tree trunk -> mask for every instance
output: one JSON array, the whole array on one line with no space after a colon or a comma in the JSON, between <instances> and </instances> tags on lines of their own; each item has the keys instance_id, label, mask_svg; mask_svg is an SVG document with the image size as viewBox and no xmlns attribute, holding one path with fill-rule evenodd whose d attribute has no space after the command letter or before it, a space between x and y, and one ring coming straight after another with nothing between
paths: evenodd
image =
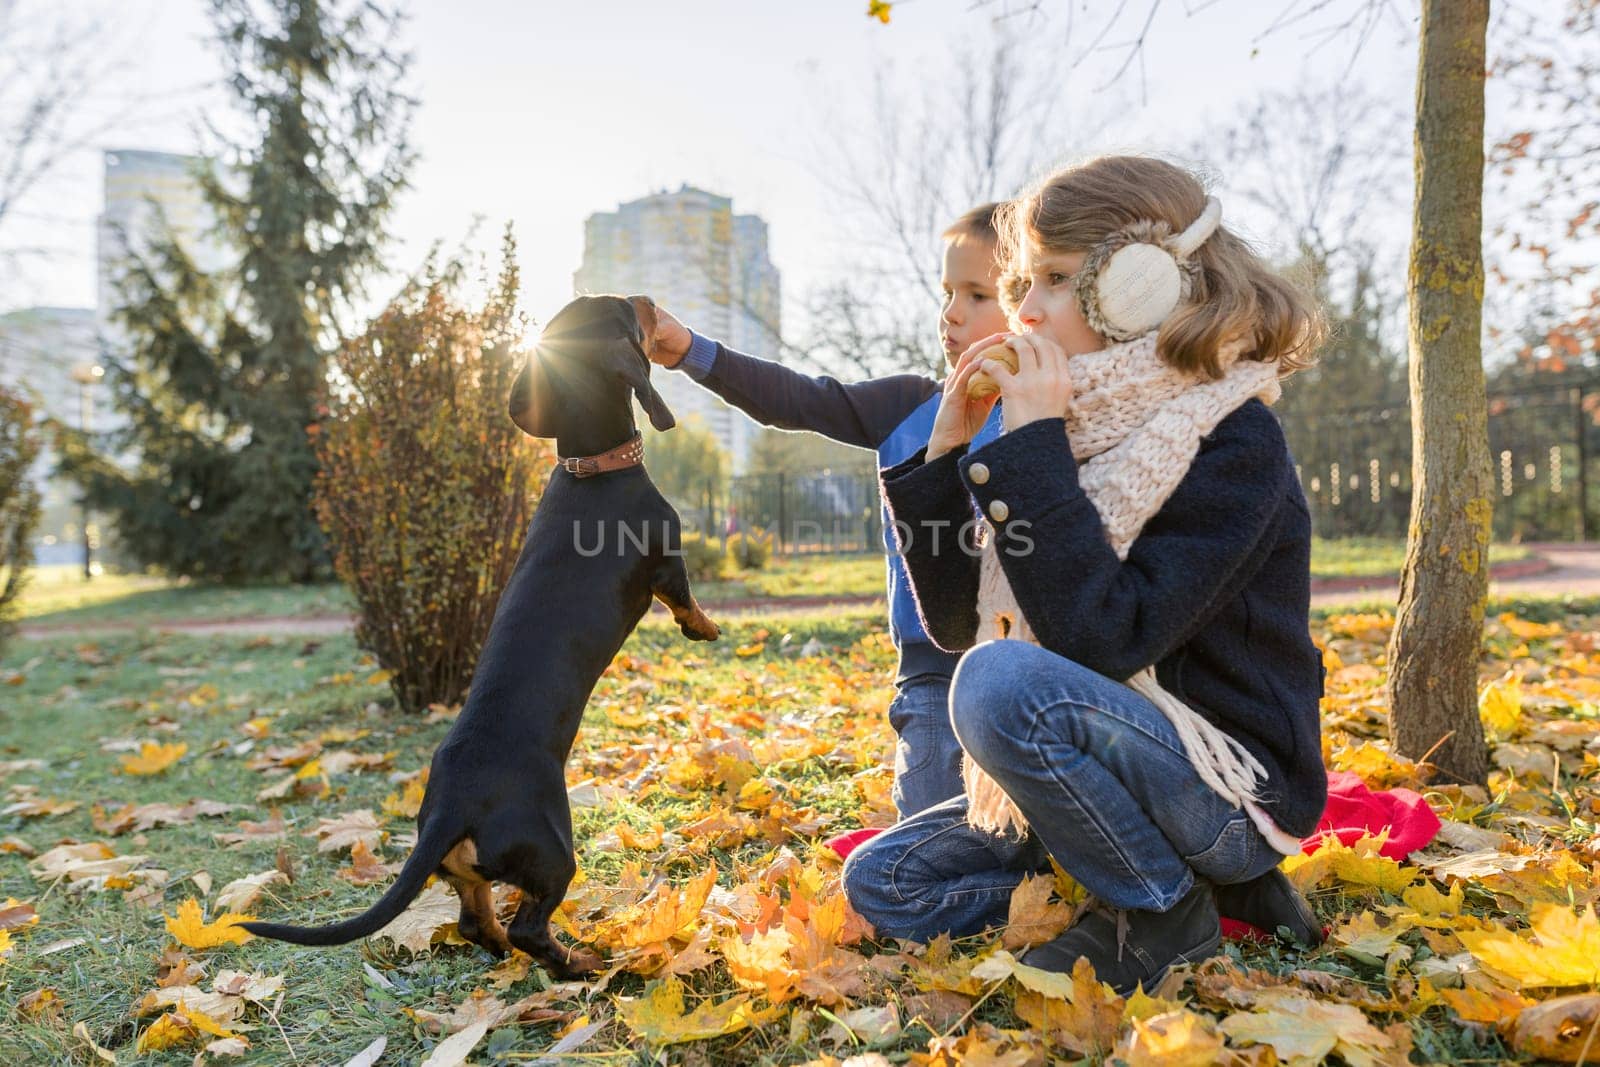
<instances>
[{"instance_id":1,"label":"tree trunk","mask_svg":"<svg viewBox=\"0 0 1600 1067\"><path fill-rule=\"evenodd\" d=\"M1426 755L1446 779L1485 783L1488 756L1477 710L1477 667L1487 592L1493 482L1488 449L1485 386L1481 355L1485 46L1488 0L1423 0L1415 141L1416 200L1409 272L1409 379L1413 424L1413 490L1408 545L1395 627L1389 647L1391 735L1396 751L1414 759Z\"/></svg>"}]
</instances>

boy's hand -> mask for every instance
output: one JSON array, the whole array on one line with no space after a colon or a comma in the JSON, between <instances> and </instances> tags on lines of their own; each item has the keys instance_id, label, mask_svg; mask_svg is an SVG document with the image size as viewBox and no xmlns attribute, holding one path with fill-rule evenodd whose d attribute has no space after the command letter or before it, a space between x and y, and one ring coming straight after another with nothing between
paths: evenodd
<instances>
[{"instance_id":1,"label":"boy's hand","mask_svg":"<svg viewBox=\"0 0 1600 1067\"><path fill-rule=\"evenodd\" d=\"M967 444L984 424L1001 393L975 399L968 396L968 383L978 368L989 361L976 359L977 353L1010 336L1001 332L984 338L967 349L956 362L955 369L945 380L940 404L930 436L925 459L931 461L961 445Z\"/></svg>"},{"instance_id":2,"label":"boy's hand","mask_svg":"<svg viewBox=\"0 0 1600 1067\"><path fill-rule=\"evenodd\" d=\"M687 355L691 342L690 331L662 306L656 304L656 328L647 349L651 362L667 367L674 367Z\"/></svg>"},{"instance_id":3,"label":"boy's hand","mask_svg":"<svg viewBox=\"0 0 1600 1067\"><path fill-rule=\"evenodd\" d=\"M1008 343L1018 354L1018 368L1014 374L1000 365L992 369L991 375L1000 388L1004 427L1008 433L1036 420L1066 416L1074 394L1066 354L1053 340L1036 334L1015 335Z\"/></svg>"}]
</instances>

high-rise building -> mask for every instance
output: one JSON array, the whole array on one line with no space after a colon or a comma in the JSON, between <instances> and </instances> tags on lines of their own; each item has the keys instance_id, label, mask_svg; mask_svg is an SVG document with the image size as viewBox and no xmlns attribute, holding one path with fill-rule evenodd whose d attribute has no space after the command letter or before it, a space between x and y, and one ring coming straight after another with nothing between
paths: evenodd
<instances>
[{"instance_id":1,"label":"high-rise building","mask_svg":"<svg viewBox=\"0 0 1600 1067\"><path fill-rule=\"evenodd\" d=\"M212 216L194 169L203 161L193 156L138 150L116 150L103 153L104 208L97 221L96 308L28 308L0 316L0 382L34 400L45 414L75 428L86 421L93 430L111 429L122 421L97 370L104 346L116 344L121 332L113 316L120 299L116 284L131 250L147 251L166 225L201 269L210 271L222 263L222 255L210 232ZM84 531L80 488L67 480L49 478L57 459L46 443L32 474L42 496L43 514L36 535L36 555L41 563L80 561ZM88 523L92 543L99 541L93 517Z\"/></svg>"},{"instance_id":2,"label":"high-rise building","mask_svg":"<svg viewBox=\"0 0 1600 1067\"><path fill-rule=\"evenodd\" d=\"M652 296L696 330L744 351L774 356L780 347L779 274L769 258L767 223L758 216L734 214L731 199L686 185L674 193L662 192L620 205L616 211L592 214L586 221L584 262L574 276L575 293L640 293ZM744 473L759 425L683 375L658 373L653 376L658 390L680 420L698 416L730 455L734 473Z\"/></svg>"},{"instance_id":3,"label":"high-rise building","mask_svg":"<svg viewBox=\"0 0 1600 1067\"><path fill-rule=\"evenodd\" d=\"M37 405L38 413L76 428L86 419L96 426L104 413L95 406L104 393L88 370L97 364L96 312L92 309L41 307L24 309L0 315L0 384ZM56 461L47 437L29 477L41 494L42 515L35 536L36 557L41 564L82 560L83 519L79 505L81 491L69 481L49 477ZM79 382L73 374L81 368L85 381Z\"/></svg>"},{"instance_id":4,"label":"high-rise building","mask_svg":"<svg viewBox=\"0 0 1600 1067\"><path fill-rule=\"evenodd\" d=\"M104 209L97 221L97 307L100 327L107 336L116 337L112 316L120 300L116 281L126 264L129 251L142 252L168 228L203 272L221 266L222 251L211 235L214 218L195 171L204 164L201 157L172 153L138 150L112 150L104 153Z\"/></svg>"}]
</instances>

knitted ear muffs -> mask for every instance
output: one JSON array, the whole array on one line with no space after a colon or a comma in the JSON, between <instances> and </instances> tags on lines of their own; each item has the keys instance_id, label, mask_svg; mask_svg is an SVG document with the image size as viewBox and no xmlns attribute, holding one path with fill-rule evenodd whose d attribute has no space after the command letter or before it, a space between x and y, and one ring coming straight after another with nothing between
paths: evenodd
<instances>
[{"instance_id":1,"label":"knitted ear muffs","mask_svg":"<svg viewBox=\"0 0 1600 1067\"><path fill-rule=\"evenodd\" d=\"M1076 298L1089 327L1110 341L1129 341L1159 327L1193 292L1200 276L1200 266L1189 257L1218 227L1222 210L1216 198L1209 198L1199 217L1183 233L1173 236L1166 222L1139 220L1113 232L1091 249L1076 277Z\"/></svg>"}]
</instances>

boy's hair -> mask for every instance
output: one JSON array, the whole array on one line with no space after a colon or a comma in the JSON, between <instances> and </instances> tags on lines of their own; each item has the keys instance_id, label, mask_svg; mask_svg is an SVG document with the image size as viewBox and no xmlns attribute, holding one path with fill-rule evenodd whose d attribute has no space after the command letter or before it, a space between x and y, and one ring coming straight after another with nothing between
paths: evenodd
<instances>
[{"instance_id":1,"label":"boy's hair","mask_svg":"<svg viewBox=\"0 0 1600 1067\"><path fill-rule=\"evenodd\" d=\"M940 235L942 239L957 242L971 238L981 239L992 245L997 244L999 237L996 219L1001 206L1001 202L991 202L974 207L960 216Z\"/></svg>"},{"instance_id":2,"label":"boy's hair","mask_svg":"<svg viewBox=\"0 0 1600 1067\"><path fill-rule=\"evenodd\" d=\"M1105 156L1058 171L1022 196L1001 206L996 223L999 240L997 257L1004 267L998 295L1007 314L1013 317L1026 291L1015 267L1024 242L1052 254L1088 252L1114 231L1144 219L1175 235L1190 226L1206 207L1207 193L1199 180L1187 170L1160 159L1138 156ZM1250 359L1279 363L1284 373L1310 366L1327 330L1324 318L1313 298L1265 264L1246 241L1221 226L1190 257L1200 268L1192 299L1178 307L1159 328L1157 351L1173 367L1214 378L1222 377L1217 351L1224 341L1242 335L1252 340Z\"/></svg>"}]
</instances>

